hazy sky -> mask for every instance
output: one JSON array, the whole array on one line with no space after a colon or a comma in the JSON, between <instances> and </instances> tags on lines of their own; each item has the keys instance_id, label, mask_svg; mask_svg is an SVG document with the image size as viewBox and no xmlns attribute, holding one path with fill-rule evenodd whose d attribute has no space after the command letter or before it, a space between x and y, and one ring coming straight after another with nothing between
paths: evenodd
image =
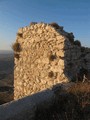
<instances>
[{"instance_id":1,"label":"hazy sky","mask_svg":"<svg viewBox=\"0 0 90 120\"><path fill-rule=\"evenodd\" d=\"M68 32L73 32L75 36L75 39L79 39L82 43L82 45L84 45L90 47L90 0L0 0L0 49L11 49L11 46L15 39L18 28L26 26L30 24L30 22L46 22L48 23L53 22L57 22L59 25L64 26L64 30L65 30Z\"/></svg>"}]
</instances>

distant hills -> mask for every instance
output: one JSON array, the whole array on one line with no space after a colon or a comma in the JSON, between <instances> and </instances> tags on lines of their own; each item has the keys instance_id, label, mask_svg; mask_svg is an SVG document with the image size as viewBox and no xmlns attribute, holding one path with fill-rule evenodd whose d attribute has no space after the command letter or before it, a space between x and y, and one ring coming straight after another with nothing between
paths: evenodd
<instances>
[{"instance_id":1,"label":"distant hills","mask_svg":"<svg viewBox=\"0 0 90 120\"><path fill-rule=\"evenodd\" d=\"M8 76L11 75L13 76L14 66L14 56L13 51L5 50L0 50L0 80L7 79L8 79ZM13 80L13 77L12 78Z\"/></svg>"},{"instance_id":2,"label":"distant hills","mask_svg":"<svg viewBox=\"0 0 90 120\"><path fill-rule=\"evenodd\" d=\"M13 51L11 50L0 50L0 54L13 54Z\"/></svg>"},{"instance_id":3,"label":"distant hills","mask_svg":"<svg viewBox=\"0 0 90 120\"><path fill-rule=\"evenodd\" d=\"M13 55L14 57L13 51L9 50L0 50L0 64L2 60L3 61L7 61L10 60L10 62L13 58Z\"/></svg>"}]
</instances>

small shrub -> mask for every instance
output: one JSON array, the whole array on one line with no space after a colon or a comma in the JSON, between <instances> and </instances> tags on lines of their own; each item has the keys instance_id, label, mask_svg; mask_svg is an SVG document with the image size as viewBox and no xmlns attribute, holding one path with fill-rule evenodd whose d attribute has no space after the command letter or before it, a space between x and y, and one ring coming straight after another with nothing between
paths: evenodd
<instances>
[{"instance_id":1,"label":"small shrub","mask_svg":"<svg viewBox=\"0 0 90 120\"><path fill-rule=\"evenodd\" d=\"M20 57L19 54L15 53L14 56L16 58L19 60Z\"/></svg>"},{"instance_id":2,"label":"small shrub","mask_svg":"<svg viewBox=\"0 0 90 120\"><path fill-rule=\"evenodd\" d=\"M31 21L30 26L33 25L37 24L37 22L32 22Z\"/></svg>"},{"instance_id":3,"label":"small shrub","mask_svg":"<svg viewBox=\"0 0 90 120\"><path fill-rule=\"evenodd\" d=\"M53 23L48 24L57 29L58 29L61 27L56 23L53 22Z\"/></svg>"},{"instance_id":4,"label":"small shrub","mask_svg":"<svg viewBox=\"0 0 90 120\"><path fill-rule=\"evenodd\" d=\"M20 52L21 51L21 47L19 43L17 42L12 45L12 49L16 52Z\"/></svg>"},{"instance_id":5,"label":"small shrub","mask_svg":"<svg viewBox=\"0 0 90 120\"><path fill-rule=\"evenodd\" d=\"M85 51L85 47L82 46L81 48L81 52L84 52Z\"/></svg>"},{"instance_id":6,"label":"small shrub","mask_svg":"<svg viewBox=\"0 0 90 120\"><path fill-rule=\"evenodd\" d=\"M74 45L76 45L80 47L81 47L81 42L79 40L75 40L77 41L74 41Z\"/></svg>"},{"instance_id":7,"label":"small shrub","mask_svg":"<svg viewBox=\"0 0 90 120\"><path fill-rule=\"evenodd\" d=\"M48 75L50 78L54 77L54 74L52 70L51 73L50 71Z\"/></svg>"},{"instance_id":8,"label":"small shrub","mask_svg":"<svg viewBox=\"0 0 90 120\"><path fill-rule=\"evenodd\" d=\"M54 61L56 59L56 55L51 55L49 59L50 61Z\"/></svg>"},{"instance_id":9,"label":"small shrub","mask_svg":"<svg viewBox=\"0 0 90 120\"><path fill-rule=\"evenodd\" d=\"M68 33L67 36L70 42L73 43L74 43L74 36L72 32L70 33Z\"/></svg>"}]
</instances>

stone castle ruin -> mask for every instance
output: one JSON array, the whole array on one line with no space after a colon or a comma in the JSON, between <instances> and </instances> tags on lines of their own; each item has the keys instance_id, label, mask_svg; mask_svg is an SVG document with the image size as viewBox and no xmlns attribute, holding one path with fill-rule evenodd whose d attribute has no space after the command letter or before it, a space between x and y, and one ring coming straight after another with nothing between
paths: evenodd
<instances>
[{"instance_id":1,"label":"stone castle ruin","mask_svg":"<svg viewBox=\"0 0 90 120\"><path fill-rule=\"evenodd\" d=\"M14 45L13 46L15 59L14 78L14 99L18 99L28 95L30 95L46 89L50 89L53 86L63 82L67 82L76 79L76 74L78 70L78 68L82 66L83 67L89 71L90 69L90 49L88 48L82 47L79 41L74 41L74 37L73 33L69 33L63 30L63 27L55 23L48 24L44 23L36 23L32 22L29 26L22 28L19 29L17 35L16 41Z\"/></svg>"}]
</instances>

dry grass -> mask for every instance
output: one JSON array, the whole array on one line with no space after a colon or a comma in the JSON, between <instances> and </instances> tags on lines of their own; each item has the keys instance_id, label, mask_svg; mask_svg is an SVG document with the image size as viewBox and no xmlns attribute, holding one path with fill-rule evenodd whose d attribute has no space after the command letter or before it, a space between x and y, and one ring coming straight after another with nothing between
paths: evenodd
<instances>
[{"instance_id":1,"label":"dry grass","mask_svg":"<svg viewBox=\"0 0 90 120\"><path fill-rule=\"evenodd\" d=\"M86 93L90 92L90 83L89 82L81 83L83 82L79 82L77 83L72 87L67 90L70 92L75 93L82 92L80 93L88 92Z\"/></svg>"},{"instance_id":2,"label":"dry grass","mask_svg":"<svg viewBox=\"0 0 90 120\"><path fill-rule=\"evenodd\" d=\"M86 105L90 105L90 83L86 82L87 83L78 83L76 84L72 87L68 89L68 92L74 94L76 97L79 103L82 107L85 107Z\"/></svg>"},{"instance_id":3,"label":"dry grass","mask_svg":"<svg viewBox=\"0 0 90 120\"><path fill-rule=\"evenodd\" d=\"M6 91L4 92L0 92L0 104L2 104L12 101L14 96L13 93L13 91L8 92L10 91Z\"/></svg>"},{"instance_id":4,"label":"dry grass","mask_svg":"<svg viewBox=\"0 0 90 120\"><path fill-rule=\"evenodd\" d=\"M44 107L39 107L36 111L35 120L90 120L90 84L88 83L76 83L75 85L68 89L65 93L66 94L60 94L57 98L56 96L56 100L54 101L52 106L48 108L49 107L43 108Z\"/></svg>"}]
</instances>

